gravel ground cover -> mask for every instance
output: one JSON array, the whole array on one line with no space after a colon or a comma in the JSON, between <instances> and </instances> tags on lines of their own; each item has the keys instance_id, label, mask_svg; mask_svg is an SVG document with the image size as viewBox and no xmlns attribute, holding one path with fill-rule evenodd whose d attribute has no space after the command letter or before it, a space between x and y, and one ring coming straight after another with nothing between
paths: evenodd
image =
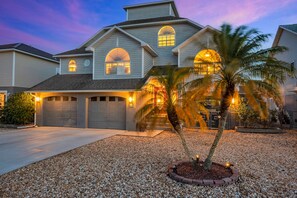
<instances>
[{"instance_id":1,"label":"gravel ground cover","mask_svg":"<svg viewBox=\"0 0 297 198\"><path fill-rule=\"evenodd\" d=\"M241 176L237 183L222 187L201 187L178 183L166 177L167 165L174 161L186 159L178 138L172 132L165 132L153 138L118 136L111 137L28 166L7 174L0 176L0 197L297 197L297 131L292 131L282 134L244 134L231 131L226 131L214 157L214 161L219 163L232 162L239 171ZM215 131L198 132L194 130L188 130L185 135L190 146L195 148L194 152L200 155L204 160L215 135Z\"/></svg>"}]
</instances>

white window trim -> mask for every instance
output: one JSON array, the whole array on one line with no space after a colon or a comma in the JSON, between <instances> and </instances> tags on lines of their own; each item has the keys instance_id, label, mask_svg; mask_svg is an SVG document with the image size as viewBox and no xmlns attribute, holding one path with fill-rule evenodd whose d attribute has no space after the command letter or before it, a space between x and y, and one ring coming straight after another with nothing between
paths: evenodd
<instances>
[{"instance_id":1,"label":"white window trim","mask_svg":"<svg viewBox=\"0 0 297 198\"><path fill-rule=\"evenodd\" d=\"M16 55L15 51L13 51L13 55L12 68L12 86L15 86L15 67L16 59Z\"/></svg>"},{"instance_id":2,"label":"white window trim","mask_svg":"<svg viewBox=\"0 0 297 198\"><path fill-rule=\"evenodd\" d=\"M144 48L142 48L142 79L144 76Z\"/></svg>"}]
</instances>

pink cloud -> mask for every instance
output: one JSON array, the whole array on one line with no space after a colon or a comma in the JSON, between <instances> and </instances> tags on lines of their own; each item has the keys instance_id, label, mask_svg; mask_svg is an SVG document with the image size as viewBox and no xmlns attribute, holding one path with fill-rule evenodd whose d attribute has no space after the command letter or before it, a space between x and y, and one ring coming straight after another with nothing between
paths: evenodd
<instances>
[{"instance_id":1,"label":"pink cloud","mask_svg":"<svg viewBox=\"0 0 297 198\"><path fill-rule=\"evenodd\" d=\"M0 24L0 30L1 34L6 35L4 39L3 37L1 40L2 44L7 43L15 43L20 42L28 44L40 49L42 49L49 52L53 52L65 50L63 44L59 43L56 43L52 41L39 37L20 31L9 27L2 24Z\"/></svg>"},{"instance_id":2,"label":"pink cloud","mask_svg":"<svg viewBox=\"0 0 297 198\"><path fill-rule=\"evenodd\" d=\"M281 8L286 6L291 3L297 0L284 0L280 1L270 0L240 0L242 1L234 0L227 0L223 1L215 0L202 1L192 0L176 0L177 5L181 15L187 17L191 18L204 25L218 26L224 22L233 23L231 24L238 25L249 24Z\"/></svg>"}]
</instances>

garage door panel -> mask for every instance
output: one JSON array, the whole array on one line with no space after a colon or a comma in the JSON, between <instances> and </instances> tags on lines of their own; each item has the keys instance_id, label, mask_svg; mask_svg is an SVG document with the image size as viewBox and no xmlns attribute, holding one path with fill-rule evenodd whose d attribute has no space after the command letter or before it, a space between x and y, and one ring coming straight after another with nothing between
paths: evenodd
<instances>
[{"instance_id":1,"label":"garage door panel","mask_svg":"<svg viewBox=\"0 0 297 198\"><path fill-rule=\"evenodd\" d=\"M100 97L92 97L89 102L89 119L88 117L89 123L89 128L98 128L119 129L125 129L126 115L126 106L125 99L123 98L119 100L118 97L111 96L111 97L106 96L102 96Z\"/></svg>"},{"instance_id":2,"label":"garage door panel","mask_svg":"<svg viewBox=\"0 0 297 198\"><path fill-rule=\"evenodd\" d=\"M51 126L61 126L76 127L77 125L77 103L78 102L69 100L69 97L52 97L45 99L44 106L43 105L44 115L44 125Z\"/></svg>"}]
</instances>

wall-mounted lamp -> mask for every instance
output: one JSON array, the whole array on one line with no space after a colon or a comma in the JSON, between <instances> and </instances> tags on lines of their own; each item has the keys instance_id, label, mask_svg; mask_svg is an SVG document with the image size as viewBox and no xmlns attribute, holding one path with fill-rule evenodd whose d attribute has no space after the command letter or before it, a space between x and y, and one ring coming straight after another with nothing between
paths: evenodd
<instances>
[{"instance_id":1,"label":"wall-mounted lamp","mask_svg":"<svg viewBox=\"0 0 297 198\"><path fill-rule=\"evenodd\" d=\"M39 97L35 97L35 102L40 102L41 100L41 98Z\"/></svg>"},{"instance_id":2,"label":"wall-mounted lamp","mask_svg":"<svg viewBox=\"0 0 297 198\"><path fill-rule=\"evenodd\" d=\"M129 107L131 107L131 109L134 105L133 101L134 103L133 93L130 93L128 100L129 102Z\"/></svg>"},{"instance_id":3,"label":"wall-mounted lamp","mask_svg":"<svg viewBox=\"0 0 297 198\"><path fill-rule=\"evenodd\" d=\"M235 98L232 98L231 103L234 104L235 104Z\"/></svg>"}]
</instances>

